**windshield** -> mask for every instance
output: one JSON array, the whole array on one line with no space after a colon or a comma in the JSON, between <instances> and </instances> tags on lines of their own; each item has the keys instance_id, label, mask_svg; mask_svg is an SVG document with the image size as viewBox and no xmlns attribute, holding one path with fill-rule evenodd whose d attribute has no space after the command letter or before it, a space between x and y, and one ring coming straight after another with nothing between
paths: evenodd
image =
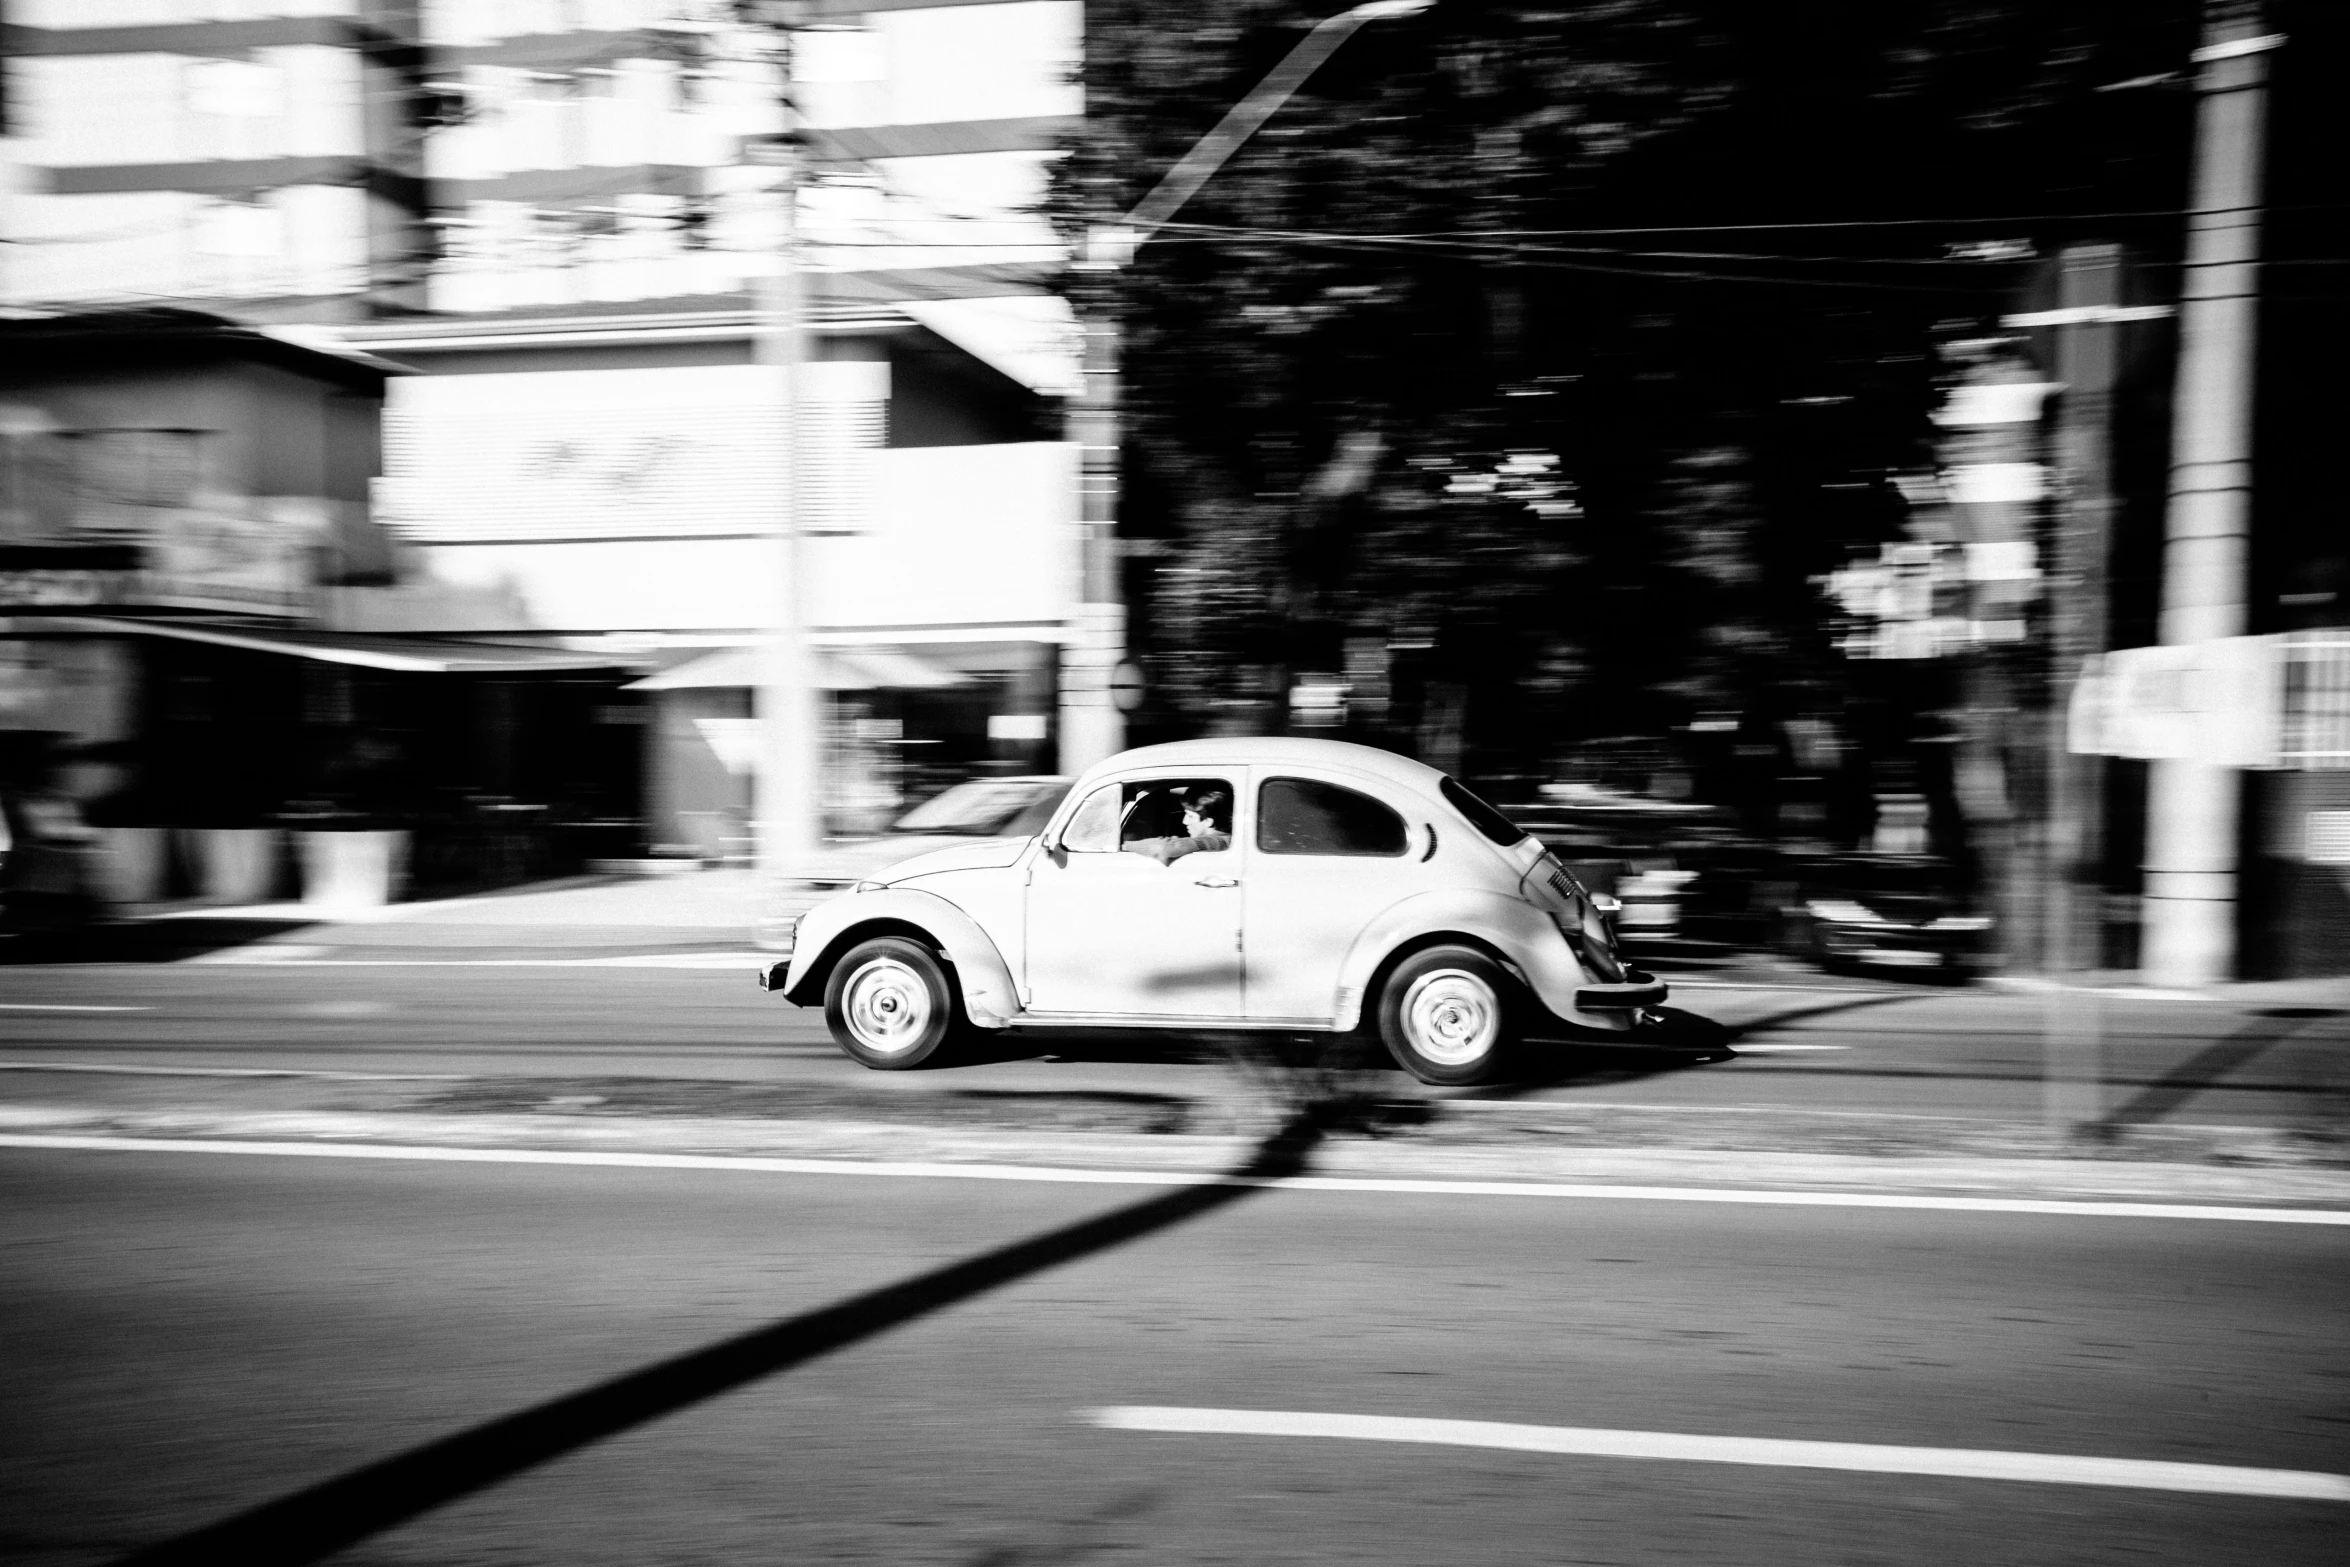
<instances>
[{"instance_id":1,"label":"windshield","mask_svg":"<svg viewBox=\"0 0 2350 1567\"><path fill-rule=\"evenodd\" d=\"M1441 779L1440 789L1444 796L1477 831L1497 845L1510 846L1522 841L1529 835L1500 812L1450 777Z\"/></svg>"},{"instance_id":2,"label":"windshield","mask_svg":"<svg viewBox=\"0 0 2350 1567\"><path fill-rule=\"evenodd\" d=\"M1062 784L1029 780L972 780L952 787L915 807L890 825L889 832L992 836L1017 830L1014 825L1033 805L1058 800Z\"/></svg>"}]
</instances>

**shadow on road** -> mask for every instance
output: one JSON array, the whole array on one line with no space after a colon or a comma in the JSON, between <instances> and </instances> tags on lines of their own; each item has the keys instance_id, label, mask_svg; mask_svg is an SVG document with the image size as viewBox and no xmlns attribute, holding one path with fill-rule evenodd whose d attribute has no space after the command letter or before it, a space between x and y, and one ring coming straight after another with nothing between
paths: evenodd
<instances>
[{"instance_id":1,"label":"shadow on road","mask_svg":"<svg viewBox=\"0 0 2350 1567\"><path fill-rule=\"evenodd\" d=\"M1333 1126L1357 1117L1355 1105L1317 1103L1296 1114L1243 1164L1224 1174L741 1335L406 1451L119 1559L123 1567L286 1567L312 1561L581 1449L1036 1274L1148 1236L1249 1197L1267 1181L1302 1173L1314 1148Z\"/></svg>"},{"instance_id":2,"label":"shadow on road","mask_svg":"<svg viewBox=\"0 0 2350 1567\"><path fill-rule=\"evenodd\" d=\"M1677 1016L1679 1037L1654 1048L1602 1043L1560 1042L1540 1063L1540 1070L1529 1071L1518 1080L1456 1096L1484 1100L1505 1100L1544 1090L1571 1085L1596 1086L1630 1082L1693 1069L1735 1056L1734 1046L1743 1039L1811 1018L1918 998L1916 993L1897 991L1793 1008L1734 1024L1725 1024L1674 1008L1660 1009Z\"/></svg>"},{"instance_id":3,"label":"shadow on road","mask_svg":"<svg viewBox=\"0 0 2350 1567\"><path fill-rule=\"evenodd\" d=\"M101 922L70 928L43 930L17 930L0 933L0 966L123 964L169 964L217 951L250 945L316 924L315 920L186 917L164 920Z\"/></svg>"},{"instance_id":4,"label":"shadow on road","mask_svg":"<svg viewBox=\"0 0 2350 1567\"><path fill-rule=\"evenodd\" d=\"M2097 1135L2113 1137L2133 1126L2147 1125L2163 1119L2201 1091L2216 1086L2270 1048L2316 1020L2343 1015L2336 1009L2317 1007L2280 1007L2263 1010L2237 1032L2206 1047L2148 1085L2095 1124Z\"/></svg>"}]
</instances>

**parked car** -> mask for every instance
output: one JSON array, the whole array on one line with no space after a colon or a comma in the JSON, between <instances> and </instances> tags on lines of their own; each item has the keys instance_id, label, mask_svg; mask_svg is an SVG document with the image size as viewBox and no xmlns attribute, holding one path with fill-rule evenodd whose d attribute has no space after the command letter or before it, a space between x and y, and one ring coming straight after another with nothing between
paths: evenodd
<instances>
[{"instance_id":1,"label":"parked car","mask_svg":"<svg viewBox=\"0 0 2350 1567\"><path fill-rule=\"evenodd\" d=\"M1726 813L1716 807L1633 794L1588 783L1542 784L1534 801L1510 812L1588 886L1616 897L1623 906L1616 922L1622 941L1634 951L1678 943L1691 936L1692 888L1706 859L1689 851L1719 831Z\"/></svg>"},{"instance_id":2,"label":"parked car","mask_svg":"<svg viewBox=\"0 0 2350 1567\"><path fill-rule=\"evenodd\" d=\"M1068 791L1071 780L1065 776L1024 775L967 780L953 785L908 810L876 836L834 841L796 873L798 908L784 913L801 912L825 897L935 850L1000 840L1023 842L1041 830Z\"/></svg>"},{"instance_id":3,"label":"parked car","mask_svg":"<svg viewBox=\"0 0 2350 1567\"><path fill-rule=\"evenodd\" d=\"M1904 969L1958 979L1972 972L1986 948L1993 921L1973 905L1948 863L1921 855L1846 855L1818 861L1806 873L1791 924L1795 948L1827 970Z\"/></svg>"},{"instance_id":4,"label":"parked car","mask_svg":"<svg viewBox=\"0 0 2350 1567\"><path fill-rule=\"evenodd\" d=\"M870 876L805 914L790 957L762 972L762 984L802 1006L822 1005L842 1051L871 1068L902 1069L928 1061L965 1029L1099 1027L1376 1033L1398 1064L1430 1084L1477 1084L1506 1071L1520 1042L1579 1034L1724 1052L1702 1022L1660 1012L1668 987L1619 960L1611 901L1587 892L1538 841L1454 780L1412 759L1337 741L1255 738L1190 741L1126 752L1087 771L1037 835L930 853Z\"/></svg>"}]
</instances>

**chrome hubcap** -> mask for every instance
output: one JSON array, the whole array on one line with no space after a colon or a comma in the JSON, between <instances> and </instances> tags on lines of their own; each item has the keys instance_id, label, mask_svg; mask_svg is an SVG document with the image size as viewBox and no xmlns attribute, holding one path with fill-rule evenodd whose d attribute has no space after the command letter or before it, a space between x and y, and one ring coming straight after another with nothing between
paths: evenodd
<instances>
[{"instance_id":1,"label":"chrome hubcap","mask_svg":"<svg viewBox=\"0 0 2350 1567\"><path fill-rule=\"evenodd\" d=\"M1476 974L1456 969L1439 969L1418 977L1407 991L1400 1013L1407 1037L1419 1053L1441 1066L1465 1066L1484 1058L1497 1046L1501 1029L1500 1000L1490 985Z\"/></svg>"},{"instance_id":2,"label":"chrome hubcap","mask_svg":"<svg viewBox=\"0 0 2350 1567\"><path fill-rule=\"evenodd\" d=\"M896 959L878 958L860 967L845 987L842 1010L850 1032L862 1047L882 1055L902 1053L918 1044L930 1024L932 1008L930 993L918 972Z\"/></svg>"}]
</instances>

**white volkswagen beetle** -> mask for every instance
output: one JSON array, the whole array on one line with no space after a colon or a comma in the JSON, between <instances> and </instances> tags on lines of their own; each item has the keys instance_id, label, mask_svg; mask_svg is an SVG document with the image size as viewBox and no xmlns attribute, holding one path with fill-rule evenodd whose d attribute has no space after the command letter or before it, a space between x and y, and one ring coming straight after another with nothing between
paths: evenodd
<instances>
[{"instance_id":1,"label":"white volkswagen beetle","mask_svg":"<svg viewBox=\"0 0 2350 1567\"><path fill-rule=\"evenodd\" d=\"M802 1006L822 1004L839 1047L869 1068L906 1069L931 1059L964 1029L1090 1027L1377 1033L1400 1065L1430 1084L1476 1084L1499 1073L1522 1038L1573 1029L1624 1034L1656 1021L1668 987L1618 961L1609 900L1592 898L1540 844L1451 778L1421 763L1367 747L1321 740L1248 738L1191 741L1126 751L1085 772L1038 836L937 851L899 864L812 908L798 925L791 957L762 970L761 984Z\"/></svg>"}]
</instances>

